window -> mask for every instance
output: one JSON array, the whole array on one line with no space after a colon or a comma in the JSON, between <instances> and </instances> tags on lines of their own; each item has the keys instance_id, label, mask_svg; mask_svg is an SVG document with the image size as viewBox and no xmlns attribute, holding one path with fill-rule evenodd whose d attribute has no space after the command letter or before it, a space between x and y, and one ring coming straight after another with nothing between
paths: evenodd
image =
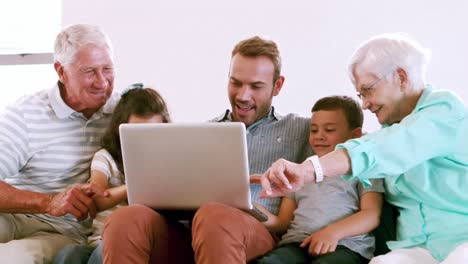
<instances>
[{"instance_id":1,"label":"window","mask_svg":"<svg viewBox=\"0 0 468 264\"><path fill-rule=\"evenodd\" d=\"M61 0L7 0L0 3L0 32L1 36L0 43L0 87L3 94L0 98L0 111L7 105L13 102L21 96L30 93L51 87L57 79L53 66L53 45L57 34L61 28Z\"/></svg>"}]
</instances>

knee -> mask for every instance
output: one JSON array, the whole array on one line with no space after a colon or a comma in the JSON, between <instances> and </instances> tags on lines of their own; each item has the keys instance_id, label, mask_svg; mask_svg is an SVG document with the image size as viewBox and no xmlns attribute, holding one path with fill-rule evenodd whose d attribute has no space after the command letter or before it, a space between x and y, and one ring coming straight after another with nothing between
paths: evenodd
<instances>
[{"instance_id":1,"label":"knee","mask_svg":"<svg viewBox=\"0 0 468 264\"><path fill-rule=\"evenodd\" d=\"M370 264L378 264L395 263L393 259L392 259L390 255L387 255L383 254L385 255L380 255L372 258L369 263Z\"/></svg>"},{"instance_id":2,"label":"knee","mask_svg":"<svg viewBox=\"0 0 468 264\"><path fill-rule=\"evenodd\" d=\"M103 258L102 253L103 245L102 241L100 241L98 246L91 254L88 261L88 264L93 263L91 264L103 263Z\"/></svg>"},{"instance_id":3,"label":"knee","mask_svg":"<svg viewBox=\"0 0 468 264\"><path fill-rule=\"evenodd\" d=\"M197 212L194 217L192 224L192 236L194 241L207 237L220 236L224 236L228 231L233 229L233 225L237 225L241 222L240 219L236 219L237 214L242 212L242 211L223 204L213 203L202 206Z\"/></svg>"},{"instance_id":4,"label":"knee","mask_svg":"<svg viewBox=\"0 0 468 264\"><path fill-rule=\"evenodd\" d=\"M79 260L81 261L82 260L87 261L94 248L90 246L85 245L71 244L73 245L68 245L61 249L58 254L54 257L53 262L54 264L65 263L76 263L78 259Z\"/></svg>"},{"instance_id":5,"label":"knee","mask_svg":"<svg viewBox=\"0 0 468 264\"><path fill-rule=\"evenodd\" d=\"M18 246L17 240L11 240L6 247L5 245L0 245L0 255L1 263L29 264L50 263L52 258L48 258L45 256L37 252L32 252Z\"/></svg>"},{"instance_id":6,"label":"knee","mask_svg":"<svg viewBox=\"0 0 468 264\"><path fill-rule=\"evenodd\" d=\"M15 228L13 216L10 214L0 214L0 243L5 243L14 239L14 226Z\"/></svg>"},{"instance_id":7,"label":"knee","mask_svg":"<svg viewBox=\"0 0 468 264\"><path fill-rule=\"evenodd\" d=\"M196 213L193 220L193 226L204 225L202 226L211 225L209 226L216 225L221 225L225 222L229 220L234 220L227 216L232 215L232 210L238 210L224 204L214 203L210 203L199 208Z\"/></svg>"},{"instance_id":8,"label":"knee","mask_svg":"<svg viewBox=\"0 0 468 264\"><path fill-rule=\"evenodd\" d=\"M122 235L124 231L128 236L132 234L140 235L143 234L153 234L161 225L165 225L165 218L161 215L149 207L141 205L133 205L117 208L105 222L102 237L104 242L116 239Z\"/></svg>"},{"instance_id":9,"label":"knee","mask_svg":"<svg viewBox=\"0 0 468 264\"><path fill-rule=\"evenodd\" d=\"M119 231L146 226L155 221L160 221L161 216L151 208L141 205L133 205L127 206L120 207L114 211L111 215L106 221L104 225L104 232L111 229Z\"/></svg>"},{"instance_id":10,"label":"knee","mask_svg":"<svg viewBox=\"0 0 468 264\"><path fill-rule=\"evenodd\" d=\"M8 257L9 261L9 263L22 264L36 264L43 263L43 259L37 256L30 255L24 254L20 254L22 255L15 254L15 256L12 256Z\"/></svg>"}]
</instances>

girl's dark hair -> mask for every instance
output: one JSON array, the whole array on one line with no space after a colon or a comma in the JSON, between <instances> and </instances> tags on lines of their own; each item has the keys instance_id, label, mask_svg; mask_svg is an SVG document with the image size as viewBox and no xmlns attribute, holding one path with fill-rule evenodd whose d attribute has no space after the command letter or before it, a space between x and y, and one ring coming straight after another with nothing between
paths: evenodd
<instances>
[{"instance_id":1,"label":"girl's dark hair","mask_svg":"<svg viewBox=\"0 0 468 264\"><path fill-rule=\"evenodd\" d=\"M362 127L363 123L363 113L361 108L358 102L352 98L347 96L330 96L319 99L312 108L312 112L323 110L337 110L342 109L345 115L350 129L354 129L360 127Z\"/></svg>"},{"instance_id":2,"label":"girl's dark hair","mask_svg":"<svg viewBox=\"0 0 468 264\"><path fill-rule=\"evenodd\" d=\"M118 168L123 174L123 166L120 139L119 130L119 126L124 123L127 123L131 115L145 116L158 115L162 117L164 123L168 123L171 122L166 103L158 92L150 88L144 88L138 89L138 88L127 91L123 94L115 109L109 125L103 137L101 146L108 151L117 164Z\"/></svg>"}]
</instances>

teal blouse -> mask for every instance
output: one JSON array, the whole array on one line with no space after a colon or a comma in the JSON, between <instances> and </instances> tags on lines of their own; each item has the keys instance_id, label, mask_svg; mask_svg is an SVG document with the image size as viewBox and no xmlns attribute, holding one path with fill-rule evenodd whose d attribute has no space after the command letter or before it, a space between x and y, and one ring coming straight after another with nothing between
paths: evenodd
<instances>
[{"instance_id":1,"label":"teal blouse","mask_svg":"<svg viewBox=\"0 0 468 264\"><path fill-rule=\"evenodd\" d=\"M386 196L387 201L399 208L400 215L397 220L397 241L387 242L390 249L414 247L426 247L437 260L441 261L457 246L468 241L468 113L467 108L459 97L448 91L434 90L429 85L423 92L414 110L399 123L385 126L380 130L357 139L350 140L336 147L345 148L350 156L353 174L344 176L346 178L357 177L366 185L370 184L369 178L385 178Z\"/></svg>"}]
</instances>

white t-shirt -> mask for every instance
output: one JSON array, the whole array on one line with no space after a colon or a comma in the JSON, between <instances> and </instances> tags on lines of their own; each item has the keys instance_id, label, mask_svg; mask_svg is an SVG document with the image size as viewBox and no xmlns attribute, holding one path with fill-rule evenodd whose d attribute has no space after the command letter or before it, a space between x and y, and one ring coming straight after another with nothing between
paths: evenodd
<instances>
[{"instance_id":1,"label":"white t-shirt","mask_svg":"<svg viewBox=\"0 0 468 264\"><path fill-rule=\"evenodd\" d=\"M125 184L124 174L119 170L116 163L110 154L106 149L101 149L96 152L92 160L91 165L91 170L96 170L102 172L106 176L108 180L108 184L109 188L121 186L121 185ZM118 207L123 205L127 205L126 201L112 208L102 212L98 213L96 217L93 222L93 232L88 239L88 243L92 245L97 245L97 241L101 239L101 235L104 223L107 217Z\"/></svg>"}]
</instances>

